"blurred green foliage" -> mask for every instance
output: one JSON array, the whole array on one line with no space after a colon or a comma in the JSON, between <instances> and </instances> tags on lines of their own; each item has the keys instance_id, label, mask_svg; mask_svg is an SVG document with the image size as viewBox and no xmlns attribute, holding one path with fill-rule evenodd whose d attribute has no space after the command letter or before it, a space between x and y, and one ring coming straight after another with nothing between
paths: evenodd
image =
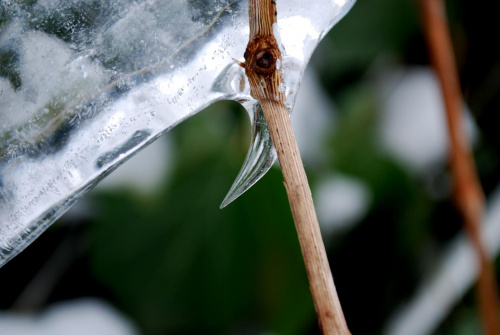
<instances>
[{"instance_id":1,"label":"blurred green foliage","mask_svg":"<svg viewBox=\"0 0 500 335\"><path fill-rule=\"evenodd\" d=\"M147 196L128 190L89 195L95 211L85 222L81 239L88 248L60 282L67 283L54 291L48 302L81 295L98 295L110 300L136 322L145 334L260 334L268 332L279 334L319 334L299 246L279 170L274 168L247 193L223 210L218 208L245 158L249 136L245 112L234 103L218 103L170 131L175 144L174 170L156 194ZM390 315L412 296L424 272L434 268L439 251L462 229L451 198L433 199L421 181L377 145L375 130L378 120L380 106L369 83L368 73L376 61L391 59L406 65L429 64L421 32L416 2L409 0L359 0L352 10L330 33L320 45L312 60L324 89L337 104L340 116L334 132L324 138L323 148L327 163L323 170L307 170L314 189L322 174L340 173L357 178L367 185L373 199L367 214L352 228L330 238L328 252L336 285L352 334L380 334ZM491 69L498 65L498 54L486 48L494 39L484 42L476 36L496 30L487 29L493 20L483 19L495 12L477 8L463 1L448 2L452 32L466 100L477 119L482 133L476 152L478 168L487 196L500 182L499 140L493 118L499 107L500 82ZM14 273L23 273L20 268L43 264L37 245L51 249L55 239L65 235L68 227L55 225L26 251L4 267L0 284L15 286ZM454 308L435 334L475 334L480 329L472 289ZM26 283L25 279L18 282L18 289L8 293L1 307L7 307ZM0 62L8 64L16 58L0 49ZM79 24L88 24L84 17L71 16ZM5 65L1 76L12 76ZM200 14L194 6L193 18ZM42 29L51 30L50 21ZM442 173L446 174L447 166L441 166Z\"/></svg>"},{"instance_id":2,"label":"blurred green foliage","mask_svg":"<svg viewBox=\"0 0 500 335\"><path fill-rule=\"evenodd\" d=\"M416 3L410 0L399 1L395 0L379 0L375 1L359 0L351 10L333 29L321 43L315 53L315 66L320 69L321 78L325 85L341 91L349 87L344 85L351 80L355 84L377 58L386 56L403 59L407 57L412 57L408 53L414 38L421 36Z\"/></svg>"},{"instance_id":3,"label":"blurred green foliage","mask_svg":"<svg viewBox=\"0 0 500 335\"><path fill-rule=\"evenodd\" d=\"M247 123L238 125L230 121L236 117L218 103L218 110L212 108L172 131L177 144L178 153L172 178L158 196L153 198L142 198L132 193L99 195L99 217L91 229L92 258L96 274L115 291L125 308L148 333L186 334L191 333L218 334L236 331L248 323L257 331L273 330L279 333L298 334L303 332L314 312L299 248L279 171L273 169L268 177L240 200L220 211L219 206L232 181L243 158L244 150L235 150L233 142L246 133L241 127L248 127Z\"/></svg>"}]
</instances>

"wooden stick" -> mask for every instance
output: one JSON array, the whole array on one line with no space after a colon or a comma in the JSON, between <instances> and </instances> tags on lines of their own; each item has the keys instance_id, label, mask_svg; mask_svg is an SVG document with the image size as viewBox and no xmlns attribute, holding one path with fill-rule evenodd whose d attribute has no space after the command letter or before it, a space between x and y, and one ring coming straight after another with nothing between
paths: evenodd
<instances>
[{"instance_id":1,"label":"wooden stick","mask_svg":"<svg viewBox=\"0 0 500 335\"><path fill-rule=\"evenodd\" d=\"M350 334L343 313L336 291L329 265L313 203L311 193L295 139L288 111L283 104L263 99L261 103L267 121L272 139L277 151L292 212L302 251L320 327L324 334Z\"/></svg>"},{"instance_id":2,"label":"wooden stick","mask_svg":"<svg viewBox=\"0 0 500 335\"><path fill-rule=\"evenodd\" d=\"M498 320L498 290L494 274L494 268L488 256L482 239L480 226L482 221L484 209L484 197L480 183L478 179L467 137L464 130L463 121L462 99L449 30L448 30L444 4L442 0L420 0L421 5L425 31L431 59L439 78L446 107L446 113L451 149L451 166L455 189L455 198L464 220L465 227L475 249L478 260L480 271L477 288L477 293L483 326L485 333L493 335L500 334Z\"/></svg>"},{"instance_id":3,"label":"wooden stick","mask_svg":"<svg viewBox=\"0 0 500 335\"><path fill-rule=\"evenodd\" d=\"M274 36L272 26L277 20L276 4L274 0L249 0L250 38L244 57L246 61L244 65L251 89L251 94L261 105L268 125L271 137L277 152L292 212L302 251L320 327L324 334L350 334L340 304L335 288L313 203L311 193L291 124L289 114L285 104L285 96L280 87L282 80L277 64L278 59L281 63L281 54Z\"/></svg>"}]
</instances>

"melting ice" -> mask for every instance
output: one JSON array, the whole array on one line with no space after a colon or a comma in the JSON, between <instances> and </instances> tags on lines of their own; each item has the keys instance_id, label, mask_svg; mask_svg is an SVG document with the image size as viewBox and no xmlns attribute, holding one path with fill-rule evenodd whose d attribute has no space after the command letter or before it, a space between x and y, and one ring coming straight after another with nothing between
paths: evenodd
<instances>
[{"instance_id":1,"label":"melting ice","mask_svg":"<svg viewBox=\"0 0 500 335\"><path fill-rule=\"evenodd\" d=\"M119 0L98 2L85 0L40 0L38 1L1 1L0 7L0 266L16 255L99 181L141 148L152 142L163 133L217 100L230 99L241 102L248 111L252 126L252 141L247 159L223 205L228 204L252 185L269 169L276 157L262 113L249 95L249 88L242 68L235 64L233 57L241 61L248 39L248 1L211 0L197 1L155 1ZM306 65L318 41L351 7L355 0L317 0L313 2L289 0L278 2L278 21L281 43L286 52L281 66L284 74L288 106L291 110Z\"/></svg>"}]
</instances>

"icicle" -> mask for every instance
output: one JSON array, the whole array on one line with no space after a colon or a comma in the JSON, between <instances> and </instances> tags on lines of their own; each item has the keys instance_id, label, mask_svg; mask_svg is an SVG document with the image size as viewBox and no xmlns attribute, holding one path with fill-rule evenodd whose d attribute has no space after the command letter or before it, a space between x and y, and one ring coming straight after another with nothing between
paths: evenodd
<instances>
[{"instance_id":1,"label":"icicle","mask_svg":"<svg viewBox=\"0 0 500 335\"><path fill-rule=\"evenodd\" d=\"M236 179L222 203L220 208L224 208L241 195L259 180L271 167L277 158L276 152L269 134L268 126L259 103L243 103L250 117L252 129L251 134L251 144L245 161Z\"/></svg>"}]
</instances>

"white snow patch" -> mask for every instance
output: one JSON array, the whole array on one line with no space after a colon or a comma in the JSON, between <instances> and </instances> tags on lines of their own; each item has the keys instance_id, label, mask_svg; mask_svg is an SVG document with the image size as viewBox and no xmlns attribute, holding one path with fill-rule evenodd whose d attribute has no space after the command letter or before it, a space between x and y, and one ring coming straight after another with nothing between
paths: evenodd
<instances>
[{"instance_id":1,"label":"white snow patch","mask_svg":"<svg viewBox=\"0 0 500 335\"><path fill-rule=\"evenodd\" d=\"M135 155L99 183L95 190L98 192L123 188L129 188L141 194L149 194L157 191L162 184L171 169L173 160L173 151L169 134L164 134L163 136Z\"/></svg>"},{"instance_id":2,"label":"white snow patch","mask_svg":"<svg viewBox=\"0 0 500 335\"><path fill-rule=\"evenodd\" d=\"M333 104L328 98L319 84L316 73L310 68L305 72L300 89L297 94L296 102L292 114L292 120L294 131L302 158L306 165L316 165L324 160L325 154L324 142L327 134L332 132L335 119L334 116L336 112Z\"/></svg>"},{"instance_id":3,"label":"white snow patch","mask_svg":"<svg viewBox=\"0 0 500 335\"><path fill-rule=\"evenodd\" d=\"M111 306L103 301L92 299L83 299L79 300L61 303L50 307L40 315L33 315L19 314L7 312L0 312L0 334L28 335L134 335L139 333L132 324L132 323Z\"/></svg>"},{"instance_id":4,"label":"white snow patch","mask_svg":"<svg viewBox=\"0 0 500 335\"><path fill-rule=\"evenodd\" d=\"M318 218L325 233L330 234L337 230L347 228L354 224L366 214L369 208L371 201L371 195L367 186L359 180L352 177L337 174L325 178L319 181L318 185L313 194L317 209Z\"/></svg>"},{"instance_id":5,"label":"white snow patch","mask_svg":"<svg viewBox=\"0 0 500 335\"><path fill-rule=\"evenodd\" d=\"M448 156L448 147L449 149L444 103L442 97L441 89L435 74L429 67L414 67L405 69L401 68L384 73L377 82L377 89L382 99L382 109L379 133L381 144L390 152L415 172L420 173L426 170L433 165L444 163ZM475 138L474 127L470 117L466 113L465 123L470 137Z\"/></svg>"}]
</instances>

